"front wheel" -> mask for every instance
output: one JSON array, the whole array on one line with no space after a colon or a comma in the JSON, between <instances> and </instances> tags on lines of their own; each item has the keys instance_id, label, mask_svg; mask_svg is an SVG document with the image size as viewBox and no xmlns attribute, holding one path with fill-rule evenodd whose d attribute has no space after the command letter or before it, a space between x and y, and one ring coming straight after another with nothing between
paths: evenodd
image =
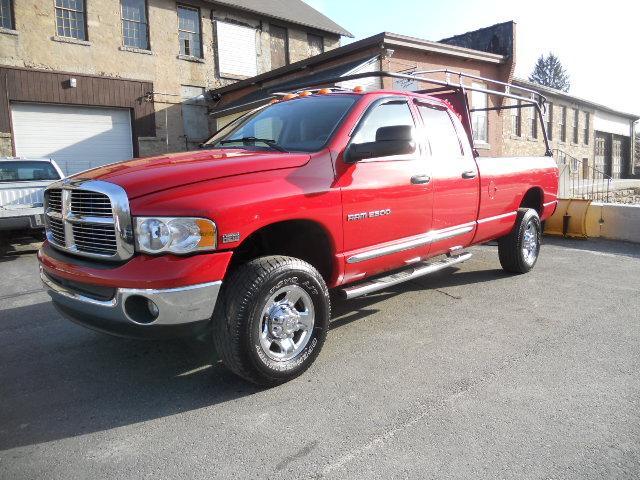
<instances>
[{"instance_id":1,"label":"front wheel","mask_svg":"<svg viewBox=\"0 0 640 480\"><path fill-rule=\"evenodd\" d=\"M224 364L236 374L258 385L271 386L286 382L303 373L315 360L325 340L330 320L330 304L328 290L322 277L310 264L296 258L280 256L259 257L239 267L226 282L214 313L213 321L215 346Z\"/></svg>"},{"instance_id":2,"label":"front wheel","mask_svg":"<svg viewBox=\"0 0 640 480\"><path fill-rule=\"evenodd\" d=\"M510 234L498 240L499 257L503 270L514 273L526 273L532 269L537 261L540 250L542 229L540 220L537 212L532 209L519 209L516 218L516 223Z\"/></svg>"}]
</instances>

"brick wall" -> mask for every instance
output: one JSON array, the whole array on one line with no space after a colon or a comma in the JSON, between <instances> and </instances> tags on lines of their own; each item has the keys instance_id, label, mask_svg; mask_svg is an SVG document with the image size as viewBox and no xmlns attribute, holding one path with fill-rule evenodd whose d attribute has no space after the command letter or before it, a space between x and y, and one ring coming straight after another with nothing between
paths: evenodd
<instances>
[{"instance_id":1,"label":"brick wall","mask_svg":"<svg viewBox=\"0 0 640 480\"><path fill-rule=\"evenodd\" d=\"M547 95L547 99L552 105L553 110L550 146L552 150L557 149L581 161L586 158L589 166L593 167L594 151L594 132L593 128L594 110L580 104ZM537 122L537 139L533 136L531 126L531 117L537 117L533 108L521 108L521 136L516 135L512 118L516 110L504 110L503 136L504 156L525 156L544 155L545 149L543 131L538 117ZM563 107L566 107L566 140L561 142L561 120ZM578 143L573 141L574 110L578 108ZM588 138L585 140L586 113L589 113L589 125Z\"/></svg>"}]
</instances>

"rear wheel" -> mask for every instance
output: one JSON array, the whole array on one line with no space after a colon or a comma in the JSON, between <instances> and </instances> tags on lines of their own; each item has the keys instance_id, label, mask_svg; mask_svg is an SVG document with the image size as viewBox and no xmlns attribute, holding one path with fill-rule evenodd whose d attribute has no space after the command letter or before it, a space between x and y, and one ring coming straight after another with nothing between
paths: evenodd
<instances>
[{"instance_id":1,"label":"rear wheel","mask_svg":"<svg viewBox=\"0 0 640 480\"><path fill-rule=\"evenodd\" d=\"M498 243L500 262L504 270L513 273L525 273L531 270L537 261L540 250L542 229L539 217L536 211L532 209L519 209L517 214L515 226L510 234L500 239Z\"/></svg>"},{"instance_id":2,"label":"rear wheel","mask_svg":"<svg viewBox=\"0 0 640 480\"><path fill-rule=\"evenodd\" d=\"M310 264L296 258L280 256L259 257L239 267L226 282L214 314L214 343L223 363L236 374L258 385L269 386L280 384L290 380L303 373L315 360L325 340L330 318L330 304L328 290L322 277Z\"/></svg>"}]
</instances>

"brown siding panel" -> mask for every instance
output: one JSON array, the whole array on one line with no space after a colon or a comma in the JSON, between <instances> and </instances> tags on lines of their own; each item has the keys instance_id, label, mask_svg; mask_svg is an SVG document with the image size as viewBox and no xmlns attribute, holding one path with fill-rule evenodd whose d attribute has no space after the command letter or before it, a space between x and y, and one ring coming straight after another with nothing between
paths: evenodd
<instances>
[{"instance_id":1,"label":"brown siding panel","mask_svg":"<svg viewBox=\"0 0 640 480\"><path fill-rule=\"evenodd\" d=\"M0 95L0 132L9 132L11 128L10 127L10 122L8 114L9 112L8 100L7 100L9 93L7 88L4 88L8 86L7 72L0 69L0 92L2 92Z\"/></svg>"},{"instance_id":2,"label":"brown siding panel","mask_svg":"<svg viewBox=\"0 0 640 480\"><path fill-rule=\"evenodd\" d=\"M132 108L134 121L133 130L137 136L155 136L154 108L152 103L139 100L145 92L153 90L153 83L145 82L79 75L4 67L0 67L0 132L11 132L10 115L10 102L55 103L77 105ZM68 87L69 78L77 78L77 88Z\"/></svg>"}]
</instances>

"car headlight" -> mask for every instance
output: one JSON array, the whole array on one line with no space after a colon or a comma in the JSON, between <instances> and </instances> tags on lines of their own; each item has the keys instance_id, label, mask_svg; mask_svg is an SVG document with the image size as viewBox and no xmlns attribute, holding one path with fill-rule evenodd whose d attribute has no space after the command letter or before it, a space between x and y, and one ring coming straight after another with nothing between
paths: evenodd
<instances>
[{"instance_id":1,"label":"car headlight","mask_svg":"<svg viewBox=\"0 0 640 480\"><path fill-rule=\"evenodd\" d=\"M217 245L217 231L215 223L209 219L181 217L135 217L135 230L136 244L138 251L152 254L167 253L183 254L206 250L214 250Z\"/></svg>"}]
</instances>

